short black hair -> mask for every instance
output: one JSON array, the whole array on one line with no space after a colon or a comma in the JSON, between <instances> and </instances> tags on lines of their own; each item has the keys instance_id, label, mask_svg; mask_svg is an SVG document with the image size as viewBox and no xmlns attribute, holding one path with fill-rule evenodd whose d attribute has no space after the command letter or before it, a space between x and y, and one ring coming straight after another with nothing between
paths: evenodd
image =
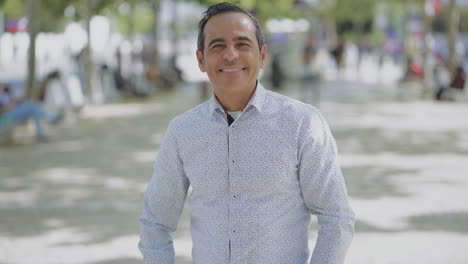
<instances>
[{"instance_id":1,"label":"short black hair","mask_svg":"<svg viewBox=\"0 0 468 264\"><path fill-rule=\"evenodd\" d=\"M211 6L202 14L202 18L199 23L199 28L197 44L197 49L203 53L204 47L204 29L209 19L221 13L234 12L242 13L248 16L252 21L255 26L256 30L256 36L260 51L264 43L263 35L262 30L256 18L250 13L238 6L234 4L226 2L222 2Z\"/></svg>"}]
</instances>

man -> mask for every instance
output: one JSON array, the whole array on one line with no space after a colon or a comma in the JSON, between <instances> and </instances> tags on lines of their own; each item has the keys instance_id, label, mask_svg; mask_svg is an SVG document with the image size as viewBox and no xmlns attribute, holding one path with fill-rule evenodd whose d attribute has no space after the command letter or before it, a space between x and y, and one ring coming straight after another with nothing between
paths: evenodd
<instances>
[{"instance_id":1,"label":"man","mask_svg":"<svg viewBox=\"0 0 468 264\"><path fill-rule=\"evenodd\" d=\"M320 228L311 263L343 263L345 255L353 236L354 215L348 203L345 183L336 160L336 146L328 127L318 110L310 106L264 89L258 81L259 72L265 63L267 48L264 44L261 29L253 16L233 4L221 3L210 7L205 13L199 25L198 49L196 53L200 70L207 73L214 88L214 96L208 101L172 120L167 131L154 166L154 174L145 195L143 214L141 218L141 239L139 246L146 263L174 263L174 250L171 234L175 230L184 205L188 188L192 187L190 198L193 247L192 254L194 264L230 263L249 264L276 263L295 264L306 263L309 257L308 240L308 229L312 214L317 215Z\"/></svg>"}]
</instances>

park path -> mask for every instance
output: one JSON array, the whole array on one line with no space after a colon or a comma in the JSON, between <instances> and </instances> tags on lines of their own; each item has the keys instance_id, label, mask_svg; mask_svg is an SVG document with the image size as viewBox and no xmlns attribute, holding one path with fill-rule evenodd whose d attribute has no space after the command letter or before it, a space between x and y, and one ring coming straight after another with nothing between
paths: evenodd
<instances>
[{"instance_id":1,"label":"park path","mask_svg":"<svg viewBox=\"0 0 468 264\"><path fill-rule=\"evenodd\" d=\"M320 93L317 85L292 82L288 88L278 92L318 105L330 124L340 151L340 160L353 207L357 214L356 233L346 263L356 264L425 263L467 263L468 225L468 107L466 103L437 103L419 98L415 91L369 84L353 84L336 81L320 84ZM137 247L139 227L137 219L140 215L143 193L151 176L153 162L168 122L176 115L200 103L197 90L192 84L172 92L162 92L148 100L86 107L82 114L82 119L49 128L51 142L44 144L33 143L27 135L21 135L19 144L0 147L0 263L141 263L141 257ZM185 209L174 237L178 264L190 263L191 245L189 226L189 207ZM314 243L317 226L313 222L311 234L311 247Z\"/></svg>"}]
</instances>

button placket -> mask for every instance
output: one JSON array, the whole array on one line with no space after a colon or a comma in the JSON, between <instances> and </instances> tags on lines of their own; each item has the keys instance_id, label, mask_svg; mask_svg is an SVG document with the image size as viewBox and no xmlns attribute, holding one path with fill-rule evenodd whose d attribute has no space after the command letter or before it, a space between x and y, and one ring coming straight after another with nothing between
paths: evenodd
<instances>
[{"instance_id":1,"label":"button placket","mask_svg":"<svg viewBox=\"0 0 468 264\"><path fill-rule=\"evenodd\" d=\"M238 213L237 215L238 207L238 198L236 185L237 179L237 170L238 160L236 155L238 151L235 143L237 139L237 130L235 129L239 120L240 115L234 121L229 128L229 171L229 175L230 209L230 232L232 236L231 239L236 240L236 236L238 233L238 219L237 221Z\"/></svg>"}]
</instances>

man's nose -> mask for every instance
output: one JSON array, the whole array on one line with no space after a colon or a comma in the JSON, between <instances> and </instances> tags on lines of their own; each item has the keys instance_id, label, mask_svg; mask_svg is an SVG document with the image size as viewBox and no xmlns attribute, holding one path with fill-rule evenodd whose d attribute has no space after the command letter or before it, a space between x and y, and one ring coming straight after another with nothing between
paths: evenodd
<instances>
[{"instance_id":1,"label":"man's nose","mask_svg":"<svg viewBox=\"0 0 468 264\"><path fill-rule=\"evenodd\" d=\"M229 47L225 49L224 55L224 59L227 61L233 61L237 59L238 57L238 51L234 48L236 47Z\"/></svg>"}]
</instances>

